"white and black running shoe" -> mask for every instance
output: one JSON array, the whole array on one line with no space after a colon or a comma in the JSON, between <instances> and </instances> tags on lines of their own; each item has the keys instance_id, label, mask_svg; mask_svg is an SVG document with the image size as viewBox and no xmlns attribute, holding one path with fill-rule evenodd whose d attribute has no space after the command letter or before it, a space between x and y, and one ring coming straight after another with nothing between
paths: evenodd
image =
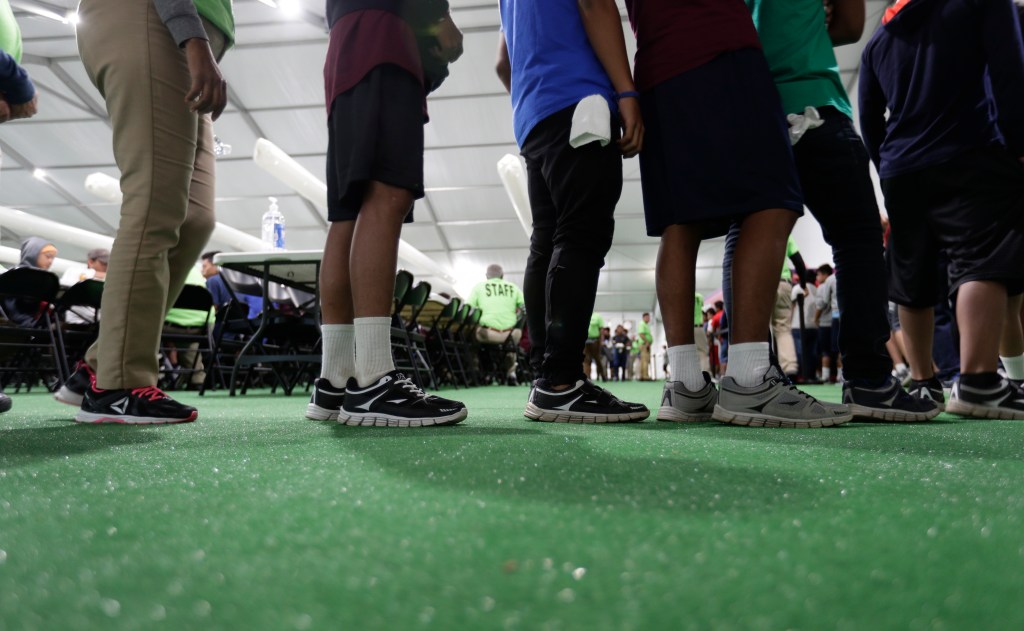
<instances>
[{"instance_id":1,"label":"white and black running shoe","mask_svg":"<svg viewBox=\"0 0 1024 631\"><path fill-rule=\"evenodd\" d=\"M314 382L312 395L306 411L306 418L313 420L329 421L337 420L346 392L345 388L336 388L327 378L317 378Z\"/></svg>"},{"instance_id":2,"label":"white and black running shoe","mask_svg":"<svg viewBox=\"0 0 1024 631\"><path fill-rule=\"evenodd\" d=\"M197 418L198 412L194 407L184 405L176 401L155 386L132 389L100 390L93 385L86 390L81 408L74 418L75 422L95 424L107 423L124 424L166 424L192 422Z\"/></svg>"},{"instance_id":3,"label":"white and black running shoe","mask_svg":"<svg viewBox=\"0 0 1024 631\"><path fill-rule=\"evenodd\" d=\"M857 420L881 422L921 422L931 420L940 414L941 410L938 402L927 396L913 396L905 391L896 377L888 376L880 384L872 386L862 382L848 381L843 385L843 401Z\"/></svg>"},{"instance_id":4,"label":"white and black running shoe","mask_svg":"<svg viewBox=\"0 0 1024 631\"><path fill-rule=\"evenodd\" d=\"M94 379L94 374L92 370L85 361L81 360L75 365L75 370L71 375L54 394L54 398L58 401L65 404L80 407L86 392L90 387Z\"/></svg>"},{"instance_id":5,"label":"white and black running shoe","mask_svg":"<svg viewBox=\"0 0 1024 631\"><path fill-rule=\"evenodd\" d=\"M573 387L563 391L553 391L544 379L539 379L531 390L524 414L528 419L546 422L579 423L604 423L637 422L646 419L650 413L649 409L641 404L622 401L606 390L594 384L588 379L578 380Z\"/></svg>"},{"instance_id":6,"label":"white and black running shoe","mask_svg":"<svg viewBox=\"0 0 1024 631\"><path fill-rule=\"evenodd\" d=\"M922 399L935 402L940 411L945 409L945 397L942 382L935 376L927 380L912 380L911 384L907 389L909 395L915 398Z\"/></svg>"},{"instance_id":7,"label":"white and black running shoe","mask_svg":"<svg viewBox=\"0 0 1024 631\"><path fill-rule=\"evenodd\" d=\"M338 417L338 422L347 425L389 427L418 427L452 425L459 423L469 415L464 403L427 394L402 373L396 370L386 374L374 384L366 388L361 388L354 378L348 381L342 405Z\"/></svg>"},{"instance_id":8,"label":"white and black running shoe","mask_svg":"<svg viewBox=\"0 0 1024 631\"><path fill-rule=\"evenodd\" d=\"M1024 420L1024 390L1018 386L1005 379L1001 379L995 387L983 389L964 385L959 379L953 385L949 401L946 407L946 411L963 416L989 419Z\"/></svg>"}]
</instances>

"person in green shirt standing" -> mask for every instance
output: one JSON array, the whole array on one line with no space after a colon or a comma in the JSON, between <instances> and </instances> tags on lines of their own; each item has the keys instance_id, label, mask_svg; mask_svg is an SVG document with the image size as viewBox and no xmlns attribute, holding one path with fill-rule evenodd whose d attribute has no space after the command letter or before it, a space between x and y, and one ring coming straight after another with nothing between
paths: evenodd
<instances>
[{"instance_id":1,"label":"person in green shirt standing","mask_svg":"<svg viewBox=\"0 0 1024 631\"><path fill-rule=\"evenodd\" d=\"M86 423L163 424L195 421L197 409L178 403L157 388L158 371L157 354L164 317L177 298L215 226L214 207L215 178L212 123L226 107L228 90L217 63L235 39L231 0L83 0L79 6L78 46L87 74L105 100L113 132L113 152L121 173L120 186L124 196L117 235L111 250L98 340L62 390L71 394L61 401L82 406L74 420Z\"/></svg>"},{"instance_id":2,"label":"person in green shirt standing","mask_svg":"<svg viewBox=\"0 0 1024 631\"><path fill-rule=\"evenodd\" d=\"M520 311L524 308L523 293L519 287L503 278L503 269L500 265L492 264L486 270L486 281L476 284L466 303L482 311L480 325L476 331L476 337L479 344L496 345L504 344L510 337L517 346L522 338L522 329L516 327ZM506 382L510 385L518 385L516 374L517 364L516 353L507 354L504 367L506 371Z\"/></svg>"},{"instance_id":3,"label":"person in green shirt standing","mask_svg":"<svg viewBox=\"0 0 1024 631\"><path fill-rule=\"evenodd\" d=\"M651 360L651 348L653 341L653 337L650 326L651 314L646 312L642 314L642 320L638 323L637 332L637 339L640 349L640 381L652 381L650 366Z\"/></svg>"},{"instance_id":4,"label":"person in green shirt standing","mask_svg":"<svg viewBox=\"0 0 1024 631\"><path fill-rule=\"evenodd\" d=\"M584 349L584 355L583 372L588 378L591 374L591 364L596 366L597 374L603 382L607 380L607 368L604 361L602 331L605 326L605 322L602 316L596 312L591 315L588 331L587 340Z\"/></svg>"},{"instance_id":5,"label":"person in green shirt standing","mask_svg":"<svg viewBox=\"0 0 1024 631\"><path fill-rule=\"evenodd\" d=\"M841 79L833 47L857 42L862 35L866 13L865 0L827 0L824 7L821 0L747 0L763 49L791 125L790 137L806 205L821 225L825 240L832 246L837 280L838 304L842 323L838 341L844 367L843 401L858 419L884 421L924 421L935 417L940 411L933 401L922 401L909 396L891 373L893 365L884 345L890 333L887 318L887 274L881 246L882 238L877 202L870 176L868 154L852 123L852 108ZM739 235L727 237L725 274L728 278L732 249Z\"/></svg>"}]
</instances>

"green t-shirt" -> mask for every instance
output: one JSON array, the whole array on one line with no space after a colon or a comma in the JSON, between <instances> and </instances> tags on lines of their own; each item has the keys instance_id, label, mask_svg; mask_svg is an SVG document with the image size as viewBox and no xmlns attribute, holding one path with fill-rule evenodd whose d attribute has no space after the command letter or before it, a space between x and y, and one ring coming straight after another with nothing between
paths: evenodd
<instances>
[{"instance_id":1,"label":"green t-shirt","mask_svg":"<svg viewBox=\"0 0 1024 631\"><path fill-rule=\"evenodd\" d=\"M593 313L590 321L588 335L588 339L596 339L600 337L601 333L601 329L605 327L605 322L602 316L597 313Z\"/></svg>"},{"instance_id":2,"label":"green t-shirt","mask_svg":"<svg viewBox=\"0 0 1024 631\"><path fill-rule=\"evenodd\" d=\"M694 327L703 325L704 298L702 294L699 293L695 293L694 312Z\"/></svg>"},{"instance_id":3,"label":"green t-shirt","mask_svg":"<svg viewBox=\"0 0 1024 631\"><path fill-rule=\"evenodd\" d=\"M177 326L189 328L202 326L208 322L208 320L206 312L188 309L177 309L173 308L169 310L165 319L166 322ZM201 286L205 288L205 281L198 267L194 266L186 280L186 284ZM211 309L209 316L209 322L213 323L214 311Z\"/></svg>"},{"instance_id":4,"label":"green t-shirt","mask_svg":"<svg viewBox=\"0 0 1024 631\"><path fill-rule=\"evenodd\" d=\"M646 344L650 344L653 342L653 338L649 324L641 319L638 324L637 331L637 338Z\"/></svg>"},{"instance_id":5,"label":"green t-shirt","mask_svg":"<svg viewBox=\"0 0 1024 631\"><path fill-rule=\"evenodd\" d=\"M235 25L232 4L232 0L192 0L195 6L197 11L200 15L208 20L215 26L225 35L227 47L233 46L235 35Z\"/></svg>"},{"instance_id":6,"label":"green t-shirt","mask_svg":"<svg viewBox=\"0 0 1024 631\"><path fill-rule=\"evenodd\" d=\"M517 318L517 309L524 307L524 301L521 289L512 283L499 278L494 278L476 285L471 292L467 303L482 311L480 325L497 330L508 330L515 326Z\"/></svg>"},{"instance_id":7,"label":"green t-shirt","mask_svg":"<svg viewBox=\"0 0 1024 631\"><path fill-rule=\"evenodd\" d=\"M750 10L776 85L781 95L785 114L802 113L806 106L820 107L833 106L852 119L852 108L841 78L832 44L827 29L822 0L745 0Z\"/></svg>"},{"instance_id":8,"label":"green t-shirt","mask_svg":"<svg viewBox=\"0 0 1024 631\"><path fill-rule=\"evenodd\" d=\"M16 62L20 64L22 59L22 40L20 30L16 21L8 0L0 0L0 50L2 50L12 57Z\"/></svg>"},{"instance_id":9,"label":"green t-shirt","mask_svg":"<svg viewBox=\"0 0 1024 631\"><path fill-rule=\"evenodd\" d=\"M797 245L791 236L788 238L786 250L781 273L781 279L786 280L791 280L792 275L789 257L799 252Z\"/></svg>"}]
</instances>

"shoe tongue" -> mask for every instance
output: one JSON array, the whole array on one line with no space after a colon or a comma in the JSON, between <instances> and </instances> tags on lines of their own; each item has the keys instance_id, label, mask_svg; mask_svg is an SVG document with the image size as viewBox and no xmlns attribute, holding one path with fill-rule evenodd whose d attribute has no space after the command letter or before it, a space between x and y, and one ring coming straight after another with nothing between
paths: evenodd
<instances>
[{"instance_id":1,"label":"shoe tongue","mask_svg":"<svg viewBox=\"0 0 1024 631\"><path fill-rule=\"evenodd\" d=\"M783 380L785 379L785 376L777 366L771 365L768 369L763 376L763 380L766 381L770 379Z\"/></svg>"}]
</instances>

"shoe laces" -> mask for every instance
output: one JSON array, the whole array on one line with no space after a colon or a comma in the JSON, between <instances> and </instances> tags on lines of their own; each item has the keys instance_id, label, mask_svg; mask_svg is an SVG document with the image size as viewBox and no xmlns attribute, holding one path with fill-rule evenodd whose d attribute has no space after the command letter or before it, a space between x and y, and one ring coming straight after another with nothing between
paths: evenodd
<instances>
[{"instance_id":1,"label":"shoe laces","mask_svg":"<svg viewBox=\"0 0 1024 631\"><path fill-rule=\"evenodd\" d=\"M395 379L394 383L414 396L418 398L428 398L427 394L409 378L402 375Z\"/></svg>"},{"instance_id":2,"label":"shoe laces","mask_svg":"<svg viewBox=\"0 0 1024 631\"><path fill-rule=\"evenodd\" d=\"M771 377L772 380L785 386L787 390L811 402L820 403L815 397L799 389L786 375L783 374L779 377Z\"/></svg>"},{"instance_id":3,"label":"shoe laces","mask_svg":"<svg viewBox=\"0 0 1024 631\"><path fill-rule=\"evenodd\" d=\"M145 387L132 389L130 394L142 398L148 398L149 401L155 401L166 398L170 398L164 392L155 386L147 386Z\"/></svg>"}]
</instances>

